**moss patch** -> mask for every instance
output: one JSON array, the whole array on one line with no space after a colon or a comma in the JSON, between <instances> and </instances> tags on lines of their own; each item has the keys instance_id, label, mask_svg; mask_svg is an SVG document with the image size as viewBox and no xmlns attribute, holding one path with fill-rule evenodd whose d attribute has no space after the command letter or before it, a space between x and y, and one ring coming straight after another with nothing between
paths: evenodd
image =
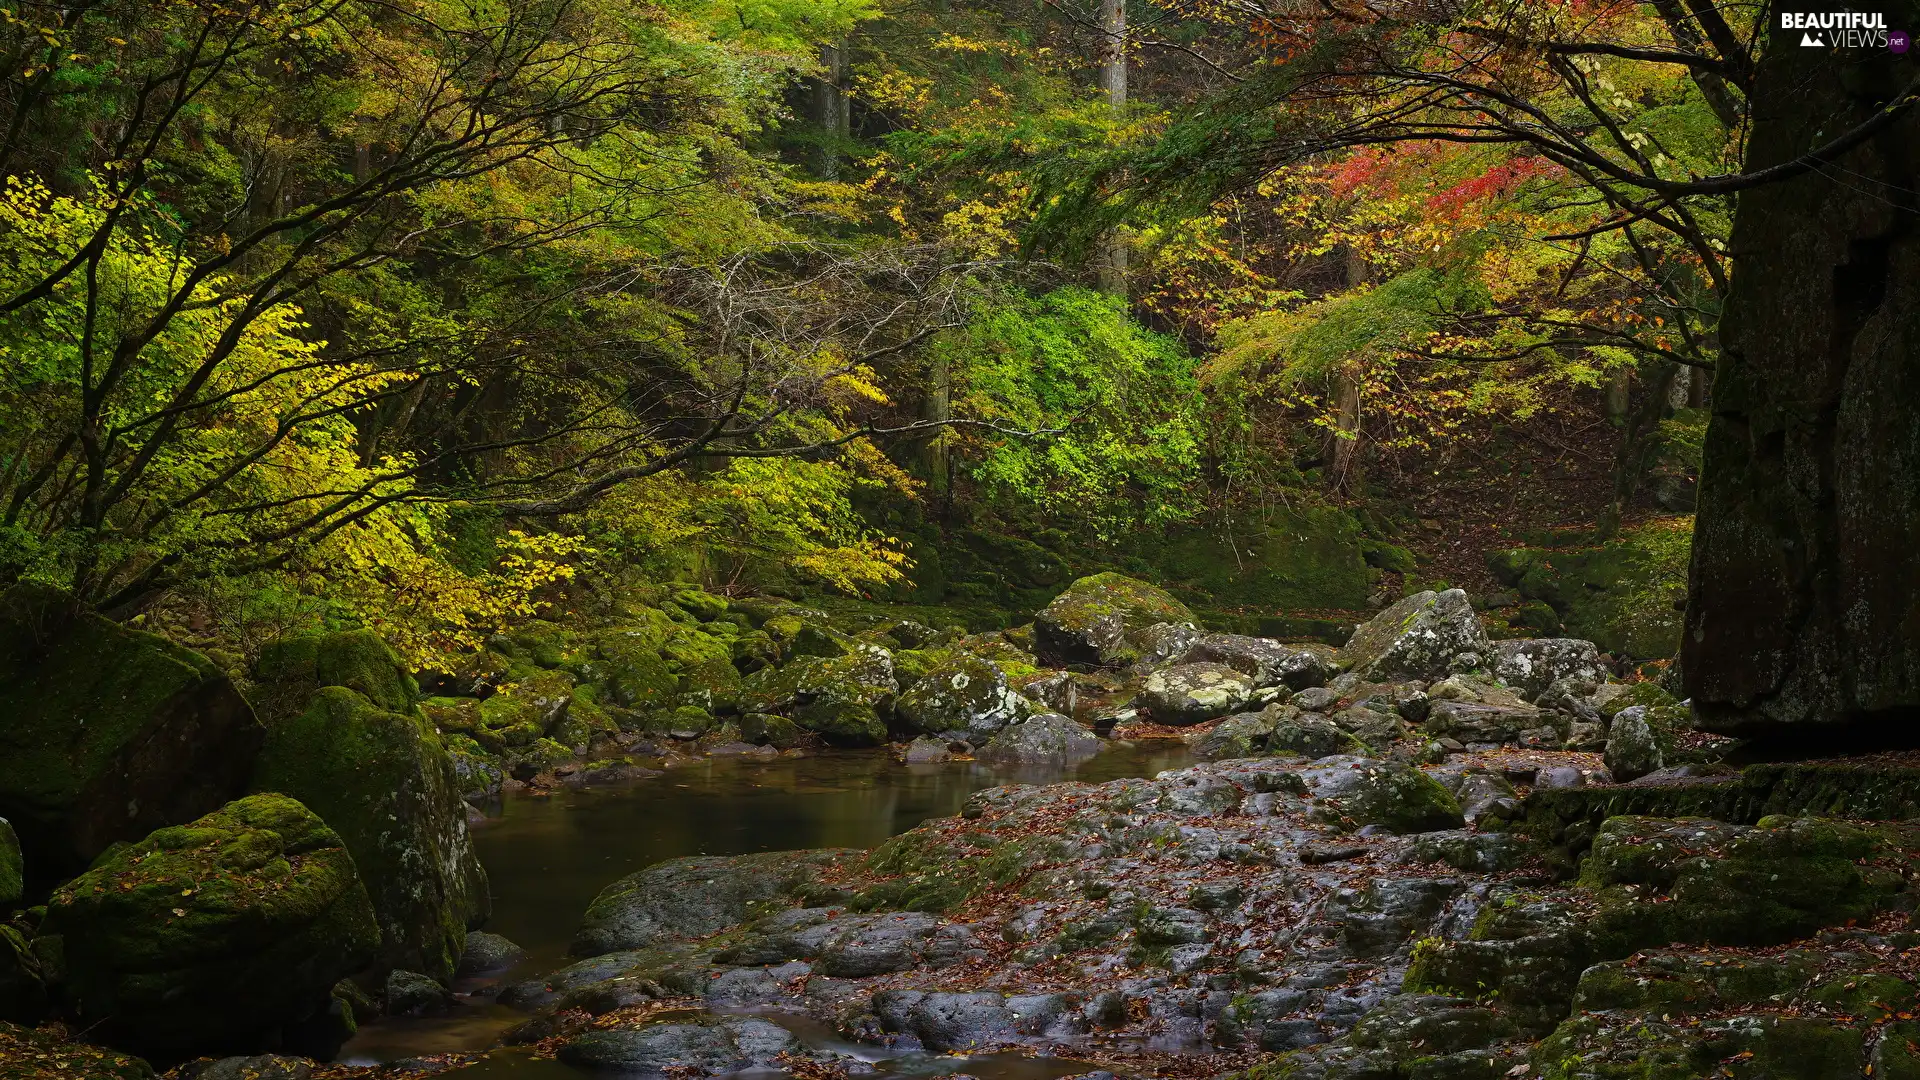
<instances>
[{"instance_id":1,"label":"moss patch","mask_svg":"<svg viewBox=\"0 0 1920 1080\"><path fill-rule=\"evenodd\" d=\"M1530 599L1549 605L1570 636L1591 640L1609 652L1640 659L1664 659L1676 655L1683 616L1677 605L1685 600L1687 565L1692 539L1691 519L1673 519L1645 525L1608 544L1594 547L1516 549L1489 553L1489 566L1498 578Z\"/></svg>"}]
</instances>

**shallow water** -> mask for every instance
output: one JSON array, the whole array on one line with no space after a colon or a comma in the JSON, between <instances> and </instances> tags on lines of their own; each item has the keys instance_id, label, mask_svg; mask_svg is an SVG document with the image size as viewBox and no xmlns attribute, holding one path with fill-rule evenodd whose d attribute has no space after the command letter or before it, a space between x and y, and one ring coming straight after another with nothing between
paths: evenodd
<instances>
[{"instance_id":1,"label":"shallow water","mask_svg":"<svg viewBox=\"0 0 1920 1080\"><path fill-rule=\"evenodd\" d=\"M1093 782L1154 774L1193 761L1185 745L1165 740L1112 745L1088 762L1068 769L998 766L975 761L906 766L877 751L825 753L803 758L719 758L702 760L626 786L507 798L475 830L475 843L492 883L493 917L486 928L526 948L529 958L505 975L456 987L462 1004L449 1015L371 1022L342 1050L339 1061L362 1063L488 1047L528 1014L489 1003L492 992L502 981L532 977L565 965L568 941L590 901L607 884L655 862L680 856L831 847L871 847L930 818L955 814L974 791L1006 783ZM831 1032L802 1018L770 1015L809 1043L862 1054L883 1073L901 1076L964 1072L992 1080L1047 1080L1085 1068L1069 1061L1011 1055L960 1058L922 1055L900 1056L838 1042ZM556 1062L504 1051L454 1074L465 1080L579 1080L581 1074Z\"/></svg>"}]
</instances>

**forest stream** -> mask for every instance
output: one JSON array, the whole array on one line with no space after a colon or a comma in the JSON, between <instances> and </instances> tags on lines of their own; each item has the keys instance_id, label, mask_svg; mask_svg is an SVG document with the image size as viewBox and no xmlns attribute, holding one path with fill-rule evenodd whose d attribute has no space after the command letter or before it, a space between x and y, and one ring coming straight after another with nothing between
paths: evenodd
<instances>
[{"instance_id":1,"label":"forest stream","mask_svg":"<svg viewBox=\"0 0 1920 1080\"><path fill-rule=\"evenodd\" d=\"M1117 741L1096 757L1069 768L966 761L906 765L883 753L843 750L790 758L719 757L700 760L626 786L561 791L550 795L511 795L488 807L486 821L475 825L475 845L491 876L495 912L488 928L526 949L526 957L512 968L456 984L456 1006L439 1016L388 1018L363 1027L336 1060L365 1066L417 1056L492 1048L502 1033L526 1021L527 1014L492 1002L505 984L562 967L580 914L603 886L626 874L668 858L831 847L871 847L930 818L957 814L970 793L998 785L1147 777L1194 762L1192 747L1180 740ZM809 1046L856 1054L871 1061L877 1074L928 1076L962 1072L991 1080L1044 1080L1085 1071L1088 1066L1066 1059L1002 1053L970 1057L893 1053L852 1044L803 1014L767 1013ZM505 1049L457 1072L461 1077L576 1078L589 1074L519 1049Z\"/></svg>"}]
</instances>

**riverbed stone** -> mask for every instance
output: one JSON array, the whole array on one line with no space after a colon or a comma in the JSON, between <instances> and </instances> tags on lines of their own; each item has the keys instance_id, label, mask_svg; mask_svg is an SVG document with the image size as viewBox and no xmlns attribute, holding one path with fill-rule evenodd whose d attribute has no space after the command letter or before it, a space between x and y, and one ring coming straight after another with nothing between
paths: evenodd
<instances>
[{"instance_id":1,"label":"riverbed stone","mask_svg":"<svg viewBox=\"0 0 1920 1080\"><path fill-rule=\"evenodd\" d=\"M525 950L507 938L490 932L476 931L468 934L456 974L463 977L503 971L519 963L526 955Z\"/></svg>"},{"instance_id":2,"label":"riverbed stone","mask_svg":"<svg viewBox=\"0 0 1920 1080\"><path fill-rule=\"evenodd\" d=\"M757 853L737 856L694 856L663 861L619 880L601 891L589 907L570 947L574 955L586 957L707 935L743 922L755 906L783 898L813 879L825 865L858 853L831 850Z\"/></svg>"},{"instance_id":3,"label":"riverbed stone","mask_svg":"<svg viewBox=\"0 0 1920 1080\"><path fill-rule=\"evenodd\" d=\"M1396 602L1359 628L1338 654L1338 663L1362 678L1373 681L1444 678L1451 673L1484 666L1489 659L1491 645L1464 590L1452 589L1441 592L1420 592Z\"/></svg>"},{"instance_id":4,"label":"riverbed stone","mask_svg":"<svg viewBox=\"0 0 1920 1080\"><path fill-rule=\"evenodd\" d=\"M769 1021L750 1017L710 1017L698 1022L657 1022L634 1028L593 1031L569 1041L560 1051L560 1061L577 1068L647 1076L684 1075L721 1076L752 1069L769 1069L779 1065L781 1056L801 1050L800 1042L785 1029Z\"/></svg>"},{"instance_id":5,"label":"riverbed stone","mask_svg":"<svg viewBox=\"0 0 1920 1080\"><path fill-rule=\"evenodd\" d=\"M983 745L1002 729L1037 712L1032 703L1011 688L1002 669L991 661L964 653L955 653L935 664L903 691L894 706L899 728L909 735L935 736L950 741L964 741L976 746Z\"/></svg>"},{"instance_id":6,"label":"riverbed stone","mask_svg":"<svg viewBox=\"0 0 1920 1080\"><path fill-rule=\"evenodd\" d=\"M0 814L10 819L34 877L49 883L78 872L114 842L138 840L157 828L191 821L242 794L265 729L226 675L205 657L150 633L129 629L76 607L68 595L43 586L22 583L0 594L0 763Z\"/></svg>"},{"instance_id":7,"label":"riverbed stone","mask_svg":"<svg viewBox=\"0 0 1920 1080\"><path fill-rule=\"evenodd\" d=\"M832 744L852 746L877 745L887 740L887 717L891 715L898 690L890 652L879 646L861 643L843 655L832 657L801 656L778 668L765 668L746 678L741 691L742 703L752 711L789 712L800 728L816 733Z\"/></svg>"},{"instance_id":8,"label":"riverbed stone","mask_svg":"<svg viewBox=\"0 0 1920 1080\"><path fill-rule=\"evenodd\" d=\"M1229 715L1245 708L1254 698L1256 690L1253 678L1224 664L1209 662L1182 663L1156 671L1147 676L1136 699L1136 705L1146 710L1156 723L1171 725L1190 725Z\"/></svg>"},{"instance_id":9,"label":"riverbed stone","mask_svg":"<svg viewBox=\"0 0 1920 1080\"><path fill-rule=\"evenodd\" d=\"M453 760L432 725L409 704L394 712L348 686L324 686L314 693L304 712L274 718L254 772L253 789L292 795L322 817L343 839L374 902L383 938L380 961L389 967L421 972L445 983L457 970L467 930L485 919L491 902L487 881L468 832L462 785Z\"/></svg>"},{"instance_id":10,"label":"riverbed stone","mask_svg":"<svg viewBox=\"0 0 1920 1080\"><path fill-rule=\"evenodd\" d=\"M1395 762L1346 755L1324 758L1301 770L1299 774L1314 801L1310 818L1350 830L1376 825L1395 833L1416 833L1460 828L1465 822L1459 805L1447 789L1423 771Z\"/></svg>"},{"instance_id":11,"label":"riverbed stone","mask_svg":"<svg viewBox=\"0 0 1920 1080\"><path fill-rule=\"evenodd\" d=\"M1041 660L1052 665L1115 666L1130 663L1139 658L1140 648L1129 639L1132 634L1159 623L1195 623L1194 613L1165 591L1144 581L1109 572L1078 579L1034 617L1035 650Z\"/></svg>"},{"instance_id":12,"label":"riverbed stone","mask_svg":"<svg viewBox=\"0 0 1920 1080\"><path fill-rule=\"evenodd\" d=\"M1003 729L978 752L982 758L1025 763L1058 763L1069 764L1084 760L1100 752L1100 740L1090 731L1064 715L1053 713L1041 713Z\"/></svg>"},{"instance_id":13,"label":"riverbed stone","mask_svg":"<svg viewBox=\"0 0 1920 1080\"><path fill-rule=\"evenodd\" d=\"M1308 648L1287 645L1270 639L1236 634L1210 633L1201 637L1179 658L1182 663L1210 662L1224 664L1248 676L1257 688L1285 686L1296 691L1321 685L1335 673L1331 658L1322 647Z\"/></svg>"},{"instance_id":14,"label":"riverbed stone","mask_svg":"<svg viewBox=\"0 0 1920 1080\"><path fill-rule=\"evenodd\" d=\"M1571 638L1508 639L1491 643L1488 669L1492 675L1530 700L1535 700L1555 682L1564 679L1596 683L1604 682L1610 673L1601 662L1597 646L1592 642Z\"/></svg>"},{"instance_id":15,"label":"riverbed stone","mask_svg":"<svg viewBox=\"0 0 1920 1080\"><path fill-rule=\"evenodd\" d=\"M1665 768L1674 755L1673 731L1663 709L1644 706L1632 706L1618 712L1609 725L1604 760L1609 773L1617 782L1629 782Z\"/></svg>"},{"instance_id":16,"label":"riverbed stone","mask_svg":"<svg viewBox=\"0 0 1920 1080\"><path fill-rule=\"evenodd\" d=\"M35 947L57 938L64 994L75 1016L121 1047L170 1055L250 1049L288 1023L327 1012L332 985L373 959L381 941L374 911L341 837L308 808L282 794L249 796L186 825L168 827L120 850L53 894Z\"/></svg>"}]
</instances>

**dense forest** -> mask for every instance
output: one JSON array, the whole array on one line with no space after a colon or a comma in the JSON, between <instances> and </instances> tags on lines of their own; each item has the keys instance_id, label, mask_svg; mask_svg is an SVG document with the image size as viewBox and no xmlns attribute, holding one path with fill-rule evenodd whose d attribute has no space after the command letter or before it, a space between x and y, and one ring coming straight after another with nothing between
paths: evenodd
<instances>
[{"instance_id":1,"label":"dense forest","mask_svg":"<svg viewBox=\"0 0 1920 1080\"><path fill-rule=\"evenodd\" d=\"M36 0L0 8L0 989L0 1079L330 1080L474 1068L701 1076L770 1069L807 1080L853 1072L1363 1078L1920 1076L1920 979L1911 931L1920 707L1920 296L1913 4L1851 19L1697 0L724 0ZM513 825L591 789L658 810L606 861L553 955L481 928L521 926ZM871 828L809 832L744 798L784 783L794 796L860 791ZM871 792L946 777L912 818ZM670 802L673 776L698 772L728 803Z\"/></svg>"}]
</instances>

